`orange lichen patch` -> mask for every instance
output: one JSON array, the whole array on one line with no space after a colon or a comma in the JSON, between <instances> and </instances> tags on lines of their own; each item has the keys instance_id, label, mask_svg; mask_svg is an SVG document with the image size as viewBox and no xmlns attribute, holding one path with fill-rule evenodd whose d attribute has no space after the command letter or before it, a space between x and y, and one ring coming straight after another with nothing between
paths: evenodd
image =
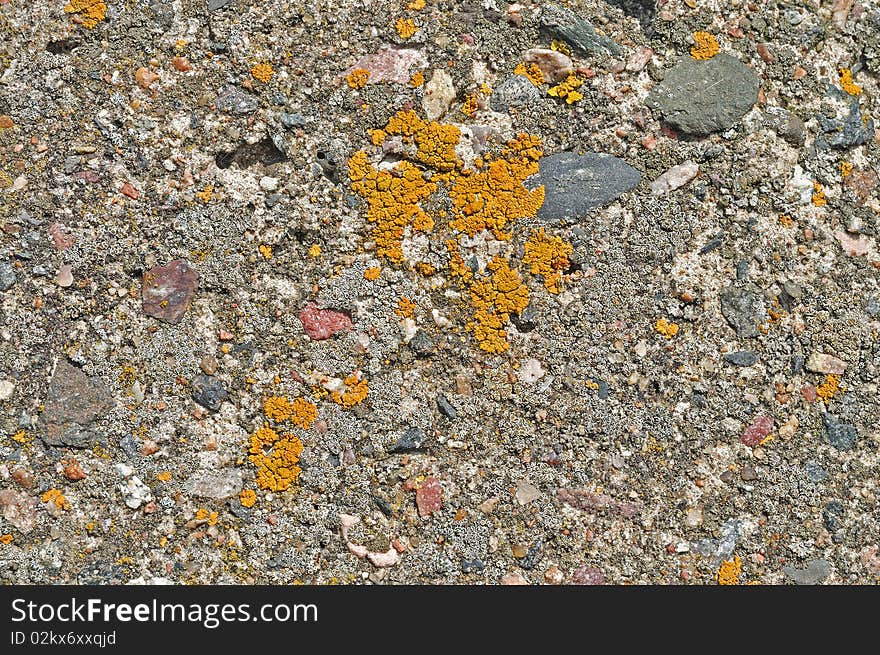
<instances>
[{"instance_id":1,"label":"orange lichen patch","mask_svg":"<svg viewBox=\"0 0 880 655\"><path fill-rule=\"evenodd\" d=\"M278 422L285 421L291 418L294 412L292 403L285 396L269 396L264 400L263 405L264 414L273 421Z\"/></svg>"},{"instance_id":2,"label":"orange lichen patch","mask_svg":"<svg viewBox=\"0 0 880 655\"><path fill-rule=\"evenodd\" d=\"M416 27L415 23L412 19L398 18L393 25L401 39L407 40L416 34L418 28Z\"/></svg>"},{"instance_id":3,"label":"orange lichen patch","mask_svg":"<svg viewBox=\"0 0 880 655\"><path fill-rule=\"evenodd\" d=\"M514 74L526 77L533 85L538 86L542 85L544 81L543 73L538 65L534 63L527 64L521 61L514 69Z\"/></svg>"},{"instance_id":4,"label":"orange lichen patch","mask_svg":"<svg viewBox=\"0 0 880 655\"><path fill-rule=\"evenodd\" d=\"M301 470L297 464L303 449L302 442L296 437L292 435L286 435L282 437L268 425L264 425L251 436L249 451L249 461L256 466L255 481L259 488L278 492L287 490L298 478Z\"/></svg>"},{"instance_id":5,"label":"orange lichen patch","mask_svg":"<svg viewBox=\"0 0 880 655\"><path fill-rule=\"evenodd\" d=\"M41 499L42 502L46 503L50 502L54 504L58 509L69 510L71 506L60 489L50 489L42 494Z\"/></svg>"},{"instance_id":6,"label":"orange lichen patch","mask_svg":"<svg viewBox=\"0 0 880 655\"><path fill-rule=\"evenodd\" d=\"M433 275L436 271L435 267L431 263L422 261L423 262L418 262L415 266L415 270L421 274L425 276L429 276Z\"/></svg>"},{"instance_id":7,"label":"orange lichen patch","mask_svg":"<svg viewBox=\"0 0 880 655\"><path fill-rule=\"evenodd\" d=\"M87 29L93 29L100 21L104 20L108 6L101 0L70 0L69 4L64 7L65 13L75 14L77 21L82 23Z\"/></svg>"},{"instance_id":8,"label":"orange lichen patch","mask_svg":"<svg viewBox=\"0 0 880 655\"><path fill-rule=\"evenodd\" d=\"M569 46L563 41L556 39L552 39L551 42L550 47L552 50L560 52L568 56L572 55L571 54L571 50Z\"/></svg>"},{"instance_id":9,"label":"orange lichen patch","mask_svg":"<svg viewBox=\"0 0 880 655\"><path fill-rule=\"evenodd\" d=\"M715 37L710 33L703 31L693 32L693 37L695 44L690 51L692 58L696 60L708 60L715 56L719 51L719 45Z\"/></svg>"},{"instance_id":10,"label":"orange lichen patch","mask_svg":"<svg viewBox=\"0 0 880 655\"><path fill-rule=\"evenodd\" d=\"M861 94L862 88L853 82L852 71L847 68L839 68L838 72L839 74L839 81L842 89L849 94L853 96L857 96Z\"/></svg>"},{"instance_id":11,"label":"orange lichen patch","mask_svg":"<svg viewBox=\"0 0 880 655\"><path fill-rule=\"evenodd\" d=\"M162 482L167 482L171 480L172 476L171 472L166 471L162 471L157 474L157 479Z\"/></svg>"},{"instance_id":12,"label":"orange lichen patch","mask_svg":"<svg viewBox=\"0 0 880 655\"><path fill-rule=\"evenodd\" d=\"M504 327L511 313L519 313L527 306L529 298L528 291L518 274L510 267L507 261L496 255L487 267L493 273L489 276L475 280L469 287L471 302L475 310L474 320L467 325L473 332L481 349L491 353L505 352L509 348Z\"/></svg>"},{"instance_id":13,"label":"orange lichen patch","mask_svg":"<svg viewBox=\"0 0 880 655\"><path fill-rule=\"evenodd\" d=\"M822 186L818 181L814 181L813 184L812 205L819 207L826 205L827 201L824 190Z\"/></svg>"},{"instance_id":14,"label":"orange lichen patch","mask_svg":"<svg viewBox=\"0 0 880 655\"><path fill-rule=\"evenodd\" d=\"M366 85L371 73L368 69L356 68L349 73L346 77L346 81L349 87L353 89L361 89Z\"/></svg>"},{"instance_id":15,"label":"orange lichen patch","mask_svg":"<svg viewBox=\"0 0 880 655\"><path fill-rule=\"evenodd\" d=\"M262 254L264 258L268 260L272 258L273 250L271 246L263 244L258 247L259 252Z\"/></svg>"},{"instance_id":16,"label":"orange lichen patch","mask_svg":"<svg viewBox=\"0 0 880 655\"><path fill-rule=\"evenodd\" d=\"M419 168L407 161L399 161L393 169L379 171L370 164L364 151L359 151L349 159L349 176L353 191L367 201L367 220L375 225L373 234L378 254L396 262L403 262L403 256L401 243L407 224L426 231L433 226L433 221L418 204L428 199L436 189L436 184L425 179Z\"/></svg>"},{"instance_id":17,"label":"orange lichen patch","mask_svg":"<svg viewBox=\"0 0 880 655\"><path fill-rule=\"evenodd\" d=\"M791 228L793 225L793 219L788 215L781 215L777 218L780 224L787 228Z\"/></svg>"},{"instance_id":18,"label":"orange lichen patch","mask_svg":"<svg viewBox=\"0 0 880 655\"><path fill-rule=\"evenodd\" d=\"M397 308L395 310L395 314L401 317L413 318L416 307L416 304L409 298L404 296L399 299Z\"/></svg>"},{"instance_id":19,"label":"orange lichen patch","mask_svg":"<svg viewBox=\"0 0 880 655\"><path fill-rule=\"evenodd\" d=\"M196 512L195 519L201 521L205 521L210 526L216 525L219 521L219 511L210 511L204 508L199 508Z\"/></svg>"},{"instance_id":20,"label":"orange lichen patch","mask_svg":"<svg viewBox=\"0 0 880 655\"><path fill-rule=\"evenodd\" d=\"M454 239L448 239L445 243L450 256L448 266L451 275L462 280L463 282L468 283L473 279L473 272L465 263L459 251L458 242Z\"/></svg>"},{"instance_id":21,"label":"orange lichen patch","mask_svg":"<svg viewBox=\"0 0 880 655\"><path fill-rule=\"evenodd\" d=\"M333 401L347 408L350 408L362 402L368 394L368 384L366 379L361 379L359 370L344 378L345 391L332 391L331 396Z\"/></svg>"},{"instance_id":22,"label":"orange lichen patch","mask_svg":"<svg viewBox=\"0 0 880 655\"><path fill-rule=\"evenodd\" d=\"M316 258L320 256L322 251L320 244L314 244L309 248L308 253L311 257Z\"/></svg>"},{"instance_id":23,"label":"orange lichen patch","mask_svg":"<svg viewBox=\"0 0 880 655\"><path fill-rule=\"evenodd\" d=\"M847 161L842 161L840 165L841 178L844 179L848 177L852 172L854 168L853 164Z\"/></svg>"},{"instance_id":24,"label":"orange lichen patch","mask_svg":"<svg viewBox=\"0 0 880 655\"><path fill-rule=\"evenodd\" d=\"M364 270L363 277L370 281L375 281L380 277L381 273L381 267L371 267Z\"/></svg>"},{"instance_id":25,"label":"orange lichen patch","mask_svg":"<svg viewBox=\"0 0 880 655\"><path fill-rule=\"evenodd\" d=\"M547 235L543 227L541 227L529 237L525 244L525 253L523 259L523 263L530 266L530 273L543 276L545 288L552 293L557 294L561 292L562 272L569 267L569 257L573 251L573 246L559 237Z\"/></svg>"},{"instance_id":26,"label":"orange lichen patch","mask_svg":"<svg viewBox=\"0 0 880 655\"><path fill-rule=\"evenodd\" d=\"M425 79L424 74L420 71L418 71L410 78L409 83L411 87L415 88L419 88L425 84Z\"/></svg>"},{"instance_id":27,"label":"orange lichen patch","mask_svg":"<svg viewBox=\"0 0 880 655\"><path fill-rule=\"evenodd\" d=\"M655 331L668 339L670 339L677 335L680 329L678 324L671 322L664 318L661 318L655 322L654 327Z\"/></svg>"},{"instance_id":28,"label":"orange lichen patch","mask_svg":"<svg viewBox=\"0 0 880 655\"><path fill-rule=\"evenodd\" d=\"M582 99L584 95L577 90L583 85L583 80L575 73L570 73L568 77L559 84L548 89L548 95L565 100L567 104L571 104Z\"/></svg>"},{"instance_id":29,"label":"orange lichen patch","mask_svg":"<svg viewBox=\"0 0 880 655\"><path fill-rule=\"evenodd\" d=\"M196 197L200 199L202 202L207 203L212 199L213 193L213 185L207 185L203 191L195 193Z\"/></svg>"},{"instance_id":30,"label":"orange lichen patch","mask_svg":"<svg viewBox=\"0 0 880 655\"><path fill-rule=\"evenodd\" d=\"M826 402L828 402L833 399L840 389L840 379L839 375L833 374L828 374L823 384L816 387L816 396Z\"/></svg>"},{"instance_id":31,"label":"orange lichen patch","mask_svg":"<svg viewBox=\"0 0 880 655\"><path fill-rule=\"evenodd\" d=\"M412 0L407 4L407 8L411 10L418 11L422 10L426 5L426 0Z\"/></svg>"},{"instance_id":32,"label":"orange lichen patch","mask_svg":"<svg viewBox=\"0 0 880 655\"><path fill-rule=\"evenodd\" d=\"M291 422L295 425L305 430L309 430L316 419L318 415L317 406L304 398L296 398L292 403L292 415L290 418Z\"/></svg>"},{"instance_id":33,"label":"orange lichen patch","mask_svg":"<svg viewBox=\"0 0 880 655\"><path fill-rule=\"evenodd\" d=\"M469 118L474 116L479 106L478 99L476 94L470 94L462 105L461 110L463 114Z\"/></svg>"},{"instance_id":34,"label":"orange lichen patch","mask_svg":"<svg viewBox=\"0 0 880 655\"><path fill-rule=\"evenodd\" d=\"M264 83L268 83L274 75L275 73L274 69L270 63L266 62L260 62L251 67L250 71L252 76L259 81Z\"/></svg>"},{"instance_id":35,"label":"orange lichen patch","mask_svg":"<svg viewBox=\"0 0 880 655\"><path fill-rule=\"evenodd\" d=\"M720 566L717 573L717 583L720 585L738 585L740 577L742 573L742 562L739 555L732 560L724 561Z\"/></svg>"},{"instance_id":36,"label":"orange lichen patch","mask_svg":"<svg viewBox=\"0 0 880 655\"><path fill-rule=\"evenodd\" d=\"M486 163L481 161L477 169L463 174L455 179L449 194L453 202L456 218L449 223L452 228L472 236L484 229L490 229L498 239L509 239L509 235L503 231L507 224L519 219L534 217L544 200L544 186L529 190L522 186L526 178L538 172L538 160L542 154L539 138L526 134L522 134L509 142L499 158Z\"/></svg>"},{"instance_id":37,"label":"orange lichen patch","mask_svg":"<svg viewBox=\"0 0 880 655\"><path fill-rule=\"evenodd\" d=\"M389 135L400 135L405 143L414 142L418 147L412 159L437 171L448 172L455 170L459 163L456 158L455 147L458 143L461 135L460 130L454 125L423 121L413 110L401 110L391 117L382 133L383 139ZM378 135L374 132L372 136L374 144L380 145L382 141L376 142Z\"/></svg>"},{"instance_id":38,"label":"orange lichen patch","mask_svg":"<svg viewBox=\"0 0 880 655\"><path fill-rule=\"evenodd\" d=\"M11 534L3 534L0 538L0 544L7 545L9 545L13 540L13 535Z\"/></svg>"},{"instance_id":39,"label":"orange lichen patch","mask_svg":"<svg viewBox=\"0 0 880 655\"><path fill-rule=\"evenodd\" d=\"M7 115L0 115L0 129L9 129L14 127L14 123L11 118Z\"/></svg>"},{"instance_id":40,"label":"orange lichen patch","mask_svg":"<svg viewBox=\"0 0 880 655\"><path fill-rule=\"evenodd\" d=\"M242 506L246 508L253 507L256 503L257 499L256 492L251 489L245 489L240 492L239 497L239 501Z\"/></svg>"}]
</instances>

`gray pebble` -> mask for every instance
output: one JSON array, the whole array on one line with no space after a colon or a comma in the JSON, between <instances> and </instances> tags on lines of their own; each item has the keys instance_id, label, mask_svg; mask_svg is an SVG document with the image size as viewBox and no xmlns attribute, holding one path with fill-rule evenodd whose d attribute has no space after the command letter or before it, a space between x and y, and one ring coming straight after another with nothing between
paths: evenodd
<instances>
[{"instance_id":1,"label":"gray pebble","mask_svg":"<svg viewBox=\"0 0 880 655\"><path fill-rule=\"evenodd\" d=\"M509 77L496 87L491 96L491 105L493 110L499 112L508 112L512 108L524 106L537 102L541 99L541 95L537 87L522 75L514 75Z\"/></svg>"},{"instance_id":2,"label":"gray pebble","mask_svg":"<svg viewBox=\"0 0 880 655\"><path fill-rule=\"evenodd\" d=\"M206 408L213 411L217 411L228 395L223 381L214 376L204 375L200 374L195 377L192 382L192 397L194 401Z\"/></svg>"},{"instance_id":3,"label":"gray pebble","mask_svg":"<svg viewBox=\"0 0 880 655\"><path fill-rule=\"evenodd\" d=\"M799 585L813 585L818 584L826 579L831 573L831 565L827 560L821 559L812 559L802 570L791 566L787 566L783 567L783 573L788 580Z\"/></svg>"},{"instance_id":4,"label":"gray pebble","mask_svg":"<svg viewBox=\"0 0 880 655\"><path fill-rule=\"evenodd\" d=\"M827 413L823 415L826 437L831 445L841 451L852 450L858 437L858 430L852 425L838 421L833 415Z\"/></svg>"},{"instance_id":5,"label":"gray pebble","mask_svg":"<svg viewBox=\"0 0 880 655\"><path fill-rule=\"evenodd\" d=\"M7 260L0 260L0 291L5 291L11 288L16 283L17 278L13 264Z\"/></svg>"},{"instance_id":6,"label":"gray pebble","mask_svg":"<svg viewBox=\"0 0 880 655\"><path fill-rule=\"evenodd\" d=\"M764 308L762 300L756 289L751 285L741 287L731 286L722 291L720 295L721 313L740 338L748 338L758 336L757 326L763 320Z\"/></svg>"},{"instance_id":7,"label":"gray pebble","mask_svg":"<svg viewBox=\"0 0 880 655\"><path fill-rule=\"evenodd\" d=\"M388 449L388 453L405 452L415 451L421 449L426 437L425 432L420 428L414 427L406 430L396 443Z\"/></svg>"},{"instance_id":8,"label":"gray pebble","mask_svg":"<svg viewBox=\"0 0 880 655\"><path fill-rule=\"evenodd\" d=\"M728 353L723 356L725 361L737 366L751 366L755 364L757 360L757 356L751 351L738 351L736 352Z\"/></svg>"},{"instance_id":9,"label":"gray pebble","mask_svg":"<svg viewBox=\"0 0 880 655\"><path fill-rule=\"evenodd\" d=\"M446 397L442 395L437 395L436 401L439 412L448 418L453 419L457 418L457 411L449 402Z\"/></svg>"}]
</instances>

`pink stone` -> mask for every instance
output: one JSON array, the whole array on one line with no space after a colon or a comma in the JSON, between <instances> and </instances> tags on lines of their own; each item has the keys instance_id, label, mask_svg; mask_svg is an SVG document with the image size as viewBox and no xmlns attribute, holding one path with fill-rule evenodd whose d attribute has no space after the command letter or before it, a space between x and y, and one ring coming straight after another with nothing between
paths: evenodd
<instances>
[{"instance_id":1,"label":"pink stone","mask_svg":"<svg viewBox=\"0 0 880 655\"><path fill-rule=\"evenodd\" d=\"M421 68L427 65L427 61L421 51L412 49L384 49L377 52L364 55L346 74L355 69L365 69L371 73L366 83L371 84L383 82L391 82L401 84L407 84L411 76L410 70L414 67Z\"/></svg>"},{"instance_id":2,"label":"pink stone","mask_svg":"<svg viewBox=\"0 0 880 655\"><path fill-rule=\"evenodd\" d=\"M631 55L626 64L626 70L634 72L641 71L651 59L654 53L654 51L650 48L644 46Z\"/></svg>"},{"instance_id":3,"label":"pink stone","mask_svg":"<svg viewBox=\"0 0 880 655\"><path fill-rule=\"evenodd\" d=\"M842 230L837 230L835 234L845 252L850 256L861 256L866 254L870 251L871 239L864 236L855 237Z\"/></svg>"},{"instance_id":4,"label":"pink stone","mask_svg":"<svg viewBox=\"0 0 880 655\"><path fill-rule=\"evenodd\" d=\"M815 402L817 398L817 394L816 387L811 384L806 384L802 387L801 392L805 400L810 403Z\"/></svg>"},{"instance_id":5,"label":"pink stone","mask_svg":"<svg viewBox=\"0 0 880 655\"><path fill-rule=\"evenodd\" d=\"M500 580L500 585L513 586L529 585L529 582L518 571L511 571L503 575Z\"/></svg>"},{"instance_id":6,"label":"pink stone","mask_svg":"<svg viewBox=\"0 0 880 655\"><path fill-rule=\"evenodd\" d=\"M198 274L185 260L175 260L164 266L157 266L145 272L142 277L142 304L143 310L146 314L172 324L179 323L187 310L194 295L198 282Z\"/></svg>"},{"instance_id":7,"label":"pink stone","mask_svg":"<svg viewBox=\"0 0 880 655\"><path fill-rule=\"evenodd\" d=\"M584 585L605 585L605 580L604 575L600 569L586 565L581 565L573 574L571 580L571 584Z\"/></svg>"},{"instance_id":8,"label":"pink stone","mask_svg":"<svg viewBox=\"0 0 880 655\"><path fill-rule=\"evenodd\" d=\"M861 206L870 198L872 193L878 184L878 176L871 168L863 170L853 170L849 175L844 178L843 186L855 196L856 202L855 204Z\"/></svg>"},{"instance_id":9,"label":"pink stone","mask_svg":"<svg viewBox=\"0 0 880 655\"><path fill-rule=\"evenodd\" d=\"M56 250L62 251L72 246L76 240L74 236L67 233L67 229L66 226L58 222L50 224L49 232Z\"/></svg>"},{"instance_id":10,"label":"pink stone","mask_svg":"<svg viewBox=\"0 0 880 655\"><path fill-rule=\"evenodd\" d=\"M744 430L740 440L744 444L751 447L759 445L762 440L771 432L774 424L774 418L766 416L759 416Z\"/></svg>"},{"instance_id":11,"label":"pink stone","mask_svg":"<svg viewBox=\"0 0 880 655\"><path fill-rule=\"evenodd\" d=\"M538 48L533 48L523 53L523 62L536 64L541 71L545 82L554 83L565 79L573 69L572 61L568 56L561 52L550 49Z\"/></svg>"},{"instance_id":12,"label":"pink stone","mask_svg":"<svg viewBox=\"0 0 880 655\"><path fill-rule=\"evenodd\" d=\"M429 516L440 509L442 505L442 489L438 480L433 477L427 477L416 493L416 501L420 516Z\"/></svg>"},{"instance_id":13,"label":"pink stone","mask_svg":"<svg viewBox=\"0 0 880 655\"><path fill-rule=\"evenodd\" d=\"M9 490L1 490L0 495L0 512L5 520L23 533L30 533L36 526L37 520L36 509L38 500L25 494Z\"/></svg>"},{"instance_id":14,"label":"pink stone","mask_svg":"<svg viewBox=\"0 0 880 655\"><path fill-rule=\"evenodd\" d=\"M299 318L303 325L308 336L314 340L324 340L341 331L346 331L352 329L352 320L347 314L327 309L321 309L315 302L310 302L299 312Z\"/></svg>"}]
</instances>

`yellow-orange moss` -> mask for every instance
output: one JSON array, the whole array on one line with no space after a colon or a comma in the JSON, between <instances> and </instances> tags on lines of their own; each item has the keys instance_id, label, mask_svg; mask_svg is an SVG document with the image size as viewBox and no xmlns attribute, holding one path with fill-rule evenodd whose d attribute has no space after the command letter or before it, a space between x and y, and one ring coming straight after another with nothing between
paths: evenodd
<instances>
[{"instance_id":1,"label":"yellow-orange moss","mask_svg":"<svg viewBox=\"0 0 880 655\"><path fill-rule=\"evenodd\" d=\"M489 276L474 280L469 289L471 303L475 310L474 319L469 325L481 349L491 353L500 353L509 349L504 328L511 313L519 313L527 306L529 298L528 291L518 274L509 266L508 262L496 255L486 267L493 273Z\"/></svg>"},{"instance_id":2,"label":"yellow-orange moss","mask_svg":"<svg viewBox=\"0 0 880 655\"><path fill-rule=\"evenodd\" d=\"M544 81L543 73L538 65L534 63L527 64L521 61L514 69L514 74L526 77L533 85L538 86L542 85Z\"/></svg>"},{"instance_id":3,"label":"yellow-orange moss","mask_svg":"<svg viewBox=\"0 0 880 655\"><path fill-rule=\"evenodd\" d=\"M861 87L854 83L852 76L852 71L848 68L839 68L838 72L840 84L842 89L852 96L856 96L860 95L862 91Z\"/></svg>"},{"instance_id":4,"label":"yellow-orange moss","mask_svg":"<svg viewBox=\"0 0 880 655\"><path fill-rule=\"evenodd\" d=\"M264 414L269 418L276 422L288 420L293 414L293 408L291 403L285 396L269 396L264 401L263 406Z\"/></svg>"},{"instance_id":5,"label":"yellow-orange moss","mask_svg":"<svg viewBox=\"0 0 880 655\"><path fill-rule=\"evenodd\" d=\"M573 246L559 237L547 235L545 229L541 227L531 235L525 244L525 253L523 259L523 263L530 266L530 273L543 276L545 288L552 293L557 294L561 292L562 272L569 267L569 257L573 251Z\"/></svg>"},{"instance_id":6,"label":"yellow-orange moss","mask_svg":"<svg viewBox=\"0 0 880 655\"><path fill-rule=\"evenodd\" d=\"M422 9L426 6L426 0L412 0L407 4L407 8L411 10L418 11Z\"/></svg>"},{"instance_id":7,"label":"yellow-orange moss","mask_svg":"<svg viewBox=\"0 0 880 655\"><path fill-rule=\"evenodd\" d=\"M419 88L425 84L425 79L424 75L420 70L410 77L409 83L411 87L415 88Z\"/></svg>"},{"instance_id":8,"label":"yellow-orange moss","mask_svg":"<svg viewBox=\"0 0 880 655\"><path fill-rule=\"evenodd\" d=\"M365 69L357 68L349 73L346 77L346 81L349 87L353 89L361 89L366 85L370 75L370 71Z\"/></svg>"},{"instance_id":9,"label":"yellow-orange moss","mask_svg":"<svg viewBox=\"0 0 880 655\"><path fill-rule=\"evenodd\" d=\"M292 423L305 430L309 430L316 419L318 415L317 406L304 398L296 398L292 403L292 414L290 418Z\"/></svg>"},{"instance_id":10,"label":"yellow-orange moss","mask_svg":"<svg viewBox=\"0 0 880 655\"><path fill-rule=\"evenodd\" d=\"M397 308L395 310L395 314L403 318L413 318L416 307L416 304L409 298L404 296L399 299Z\"/></svg>"},{"instance_id":11,"label":"yellow-orange moss","mask_svg":"<svg viewBox=\"0 0 880 655\"><path fill-rule=\"evenodd\" d=\"M846 161L842 161L840 165L840 170L842 179L847 178L852 172L854 168L853 163Z\"/></svg>"},{"instance_id":12,"label":"yellow-orange moss","mask_svg":"<svg viewBox=\"0 0 880 655\"><path fill-rule=\"evenodd\" d=\"M9 545L13 540L13 535L11 534L3 534L0 538L0 544L7 545Z\"/></svg>"},{"instance_id":13,"label":"yellow-orange moss","mask_svg":"<svg viewBox=\"0 0 880 655\"><path fill-rule=\"evenodd\" d=\"M347 408L352 407L362 402L368 396L368 384L366 379L361 379L359 372L355 372L344 378L345 390L332 392L331 397L333 401Z\"/></svg>"},{"instance_id":14,"label":"yellow-orange moss","mask_svg":"<svg viewBox=\"0 0 880 655\"><path fill-rule=\"evenodd\" d=\"M461 110L464 115L470 118L474 116L478 108L478 99L476 93L468 95L465 101L462 105Z\"/></svg>"},{"instance_id":15,"label":"yellow-orange moss","mask_svg":"<svg viewBox=\"0 0 880 655\"><path fill-rule=\"evenodd\" d=\"M780 224L787 228L791 228L793 225L793 219L788 215L782 215L778 216L778 220Z\"/></svg>"},{"instance_id":16,"label":"yellow-orange moss","mask_svg":"<svg viewBox=\"0 0 880 655\"><path fill-rule=\"evenodd\" d=\"M161 482L167 482L171 480L172 476L171 472L167 471L164 471L157 473L157 479Z\"/></svg>"},{"instance_id":17,"label":"yellow-orange moss","mask_svg":"<svg viewBox=\"0 0 880 655\"><path fill-rule=\"evenodd\" d=\"M257 499L256 492L251 489L245 489L240 492L239 497L239 501L242 506L246 508L253 507L256 503Z\"/></svg>"},{"instance_id":18,"label":"yellow-orange moss","mask_svg":"<svg viewBox=\"0 0 880 655\"><path fill-rule=\"evenodd\" d=\"M678 334L680 328L678 324L669 321L665 318L661 318L655 322L654 327L655 331L668 339L670 339Z\"/></svg>"},{"instance_id":19,"label":"yellow-orange moss","mask_svg":"<svg viewBox=\"0 0 880 655\"><path fill-rule=\"evenodd\" d=\"M552 50L560 52L568 56L572 54L569 46L563 41L556 39L552 39L551 42L550 47Z\"/></svg>"},{"instance_id":20,"label":"yellow-orange moss","mask_svg":"<svg viewBox=\"0 0 880 655\"><path fill-rule=\"evenodd\" d=\"M690 51L692 58L698 60L708 60L715 56L720 50L719 45L715 37L710 33L703 31L698 31L693 33L693 38L695 42Z\"/></svg>"},{"instance_id":21,"label":"yellow-orange moss","mask_svg":"<svg viewBox=\"0 0 880 655\"><path fill-rule=\"evenodd\" d=\"M275 71L271 64L267 62L260 62L251 67L250 71L252 76L259 81L264 83L268 83L274 75Z\"/></svg>"},{"instance_id":22,"label":"yellow-orange moss","mask_svg":"<svg viewBox=\"0 0 880 655\"><path fill-rule=\"evenodd\" d=\"M416 34L418 28L416 27L415 23L412 19L398 18L393 25L401 39L406 40L410 38Z\"/></svg>"},{"instance_id":23,"label":"yellow-orange moss","mask_svg":"<svg viewBox=\"0 0 880 655\"><path fill-rule=\"evenodd\" d=\"M528 177L538 172L538 160L542 153L539 138L526 134L521 134L509 142L499 158L487 162L478 161L476 170L463 171L455 180L449 194L453 202L455 217L450 223L451 228L472 236L484 229L490 229L498 239L508 240L510 235L503 230L506 226L515 220L534 217L544 200L544 186L529 190L522 185Z\"/></svg>"},{"instance_id":24,"label":"yellow-orange moss","mask_svg":"<svg viewBox=\"0 0 880 655\"><path fill-rule=\"evenodd\" d=\"M77 14L80 21L87 29L93 29L100 21L104 20L108 6L101 0L71 0L64 8L65 13Z\"/></svg>"},{"instance_id":25,"label":"yellow-orange moss","mask_svg":"<svg viewBox=\"0 0 880 655\"><path fill-rule=\"evenodd\" d=\"M571 104L582 99L584 95L577 90L583 85L583 80L575 73L570 73L566 79L557 85L548 89L548 95L565 100L567 104Z\"/></svg>"},{"instance_id":26,"label":"yellow-orange moss","mask_svg":"<svg viewBox=\"0 0 880 655\"><path fill-rule=\"evenodd\" d=\"M255 432L251 437L249 449L249 461L256 466L255 481L259 488L274 491L283 491L287 489L297 480L301 470L297 464L303 449L302 443L296 436L290 435L281 436L268 425L264 425Z\"/></svg>"},{"instance_id":27,"label":"yellow-orange moss","mask_svg":"<svg viewBox=\"0 0 880 655\"><path fill-rule=\"evenodd\" d=\"M720 585L738 585L740 577L742 573L742 561L738 555L732 560L724 561L720 566L717 573L717 583Z\"/></svg>"},{"instance_id":28,"label":"yellow-orange moss","mask_svg":"<svg viewBox=\"0 0 880 655\"><path fill-rule=\"evenodd\" d=\"M823 384L816 387L816 396L826 402L830 401L839 392L840 376L835 374L828 374Z\"/></svg>"},{"instance_id":29,"label":"yellow-orange moss","mask_svg":"<svg viewBox=\"0 0 880 655\"><path fill-rule=\"evenodd\" d=\"M311 245L308 251L309 256L316 258L321 255L322 251L320 244L315 243Z\"/></svg>"},{"instance_id":30,"label":"yellow-orange moss","mask_svg":"<svg viewBox=\"0 0 880 655\"><path fill-rule=\"evenodd\" d=\"M42 494L41 501L45 503L52 502L58 509L69 510L71 506L61 490L52 488Z\"/></svg>"},{"instance_id":31,"label":"yellow-orange moss","mask_svg":"<svg viewBox=\"0 0 880 655\"><path fill-rule=\"evenodd\" d=\"M819 207L826 205L827 201L824 190L822 186L818 181L814 181L813 184L812 205Z\"/></svg>"},{"instance_id":32,"label":"yellow-orange moss","mask_svg":"<svg viewBox=\"0 0 880 655\"><path fill-rule=\"evenodd\" d=\"M363 274L364 278L370 281L375 281L380 277L381 273L381 267L370 267L365 269Z\"/></svg>"}]
</instances>

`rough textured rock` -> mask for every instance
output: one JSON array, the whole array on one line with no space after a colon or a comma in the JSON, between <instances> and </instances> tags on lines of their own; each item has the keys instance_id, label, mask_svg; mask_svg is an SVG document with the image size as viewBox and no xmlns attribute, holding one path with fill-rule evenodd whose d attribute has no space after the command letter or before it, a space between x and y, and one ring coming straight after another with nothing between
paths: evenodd
<instances>
[{"instance_id":1,"label":"rough textured rock","mask_svg":"<svg viewBox=\"0 0 880 655\"><path fill-rule=\"evenodd\" d=\"M764 320L765 314L764 304L760 295L752 284L744 286L731 286L721 292L720 297L721 313L740 338L750 338L758 335L758 325Z\"/></svg>"},{"instance_id":2,"label":"rough textured rock","mask_svg":"<svg viewBox=\"0 0 880 655\"><path fill-rule=\"evenodd\" d=\"M67 446L81 448L89 446L96 435L90 428L93 422L107 413L115 404L108 389L100 379L88 377L83 371L69 363L64 359L59 359L48 388L44 410L41 420L45 428L45 433L41 435L46 443L53 446Z\"/></svg>"},{"instance_id":3,"label":"rough textured rock","mask_svg":"<svg viewBox=\"0 0 880 655\"><path fill-rule=\"evenodd\" d=\"M788 581L798 585L815 585L820 583L827 579L832 571L831 563L824 559L814 559L809 561L804 568L797 568L793 566L787 566L783 567L783 573Z\"/></svg>"},{"instance_id":4,"label":"rough textured rock","mask_svg":"<svg viewBox=\"0 0 880 655\"><path fill-rule=\"evenodd\" d=\"M568 43L578 54L589 55L597 53L611 54L615 55L620 53L621 49L619 45L607 37L597 33L593 24L577 15L573 10L556 5L551 4L543 7L540 18L542 29L553 38L557 38Z\"/></svg>"},{"instance_id":5,"label":"rough textured rock","mask_svg":"<svg viewBox=\"0 0 880 655\"><path fill-rule=\"evenodd\" d=\"M221 471L195 473L184 484L184 489L188 494L198 497L217 499L225 499L236 495L241 491L243 484L243 478L241 469L225 469Z\"/></svg>"},{"instance_id":6,"label":"rough textured rock","mask_svg":"<svg viewBox=\"0 0 880 655\"><path fill-rule=\"evenodd\" d=\"M157 266L145 272L142 279L142 303L143 311L148 315L171 324L179 323L188 309L197 287L199 275L185 260L175 260L164 266Z\"/></svg>"},{"instance_id":7,"label":"rough textured rock","mask_svg":"<svg viewBox=\"0 0 880 655\"><path fill-rule=\"evenodd\" d=\"M500 112L508 112L512 109L529 105L540 100L542 95L536 86L522 75L512 75L498 85L490 96L490 102L493 110Z\"/></svg>"},{"instance_id":8,"label":"rough textured rock","mask_svg":"<svg viewBox=\"0 0 880 655\"><path fill-rule=\"evenodd\" d=\"M191 385L191 391L193 400L209 410L215 411L219 410L223 402L229 396L222 380L214 376L200 374L193 378Z\"/></svg>"},{"instance_id":9,"label":"rough textured rock","mask_svg":"<svg viewBox=\"0 0 880 655\"><path fill-rule=\"evenodd\" d=\"M37 526L37 499L24 493L7 490L0 490L0 511L4 519L24 534L31 532Z\"/></svg>"},{"instance_id":10,"label":"rough textured rock","mask_svg":"<svg viewBox=\"0 0 880 655\"><path fill-rule=\"evenodd\" d=\"M696 60L688 56L666 72L662 81L648 96L647 103L653 109L659 111L664 121L677 130L688 134L703 135L726 130L733 126L757 101L759 79L749 67L730 55L721 53L705 61Z\"/></svg>"}]
</instances>

